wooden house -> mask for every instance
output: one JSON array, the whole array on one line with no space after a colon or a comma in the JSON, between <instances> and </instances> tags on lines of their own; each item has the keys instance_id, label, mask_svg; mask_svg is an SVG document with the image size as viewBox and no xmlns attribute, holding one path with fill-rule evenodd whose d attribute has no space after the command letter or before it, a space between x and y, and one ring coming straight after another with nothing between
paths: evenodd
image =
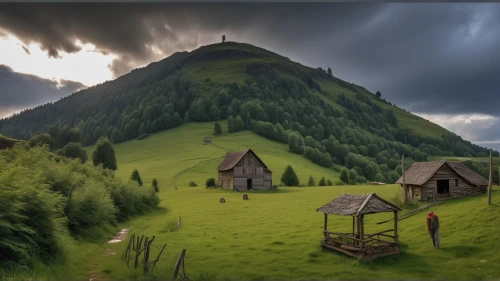
<instances>
[{"instance_id":1,"label":"wooden house","mask_svg":"<svg viewBox=\"0 0 500 281\"><path fill-rule=\"evenodd\" d=\"M228 152L218 167L218 177L217 186L225 189L238 190L249 190L253 189L260 190L272 188L272 173L262 161L250 148L246 150L233 152Z\"/></svg>"},{"instance_id":2,"label":"wooden house","mask_svg":"<svg viewBox=\"0 0 500 281\"><path fill-rule=\"evenodd\" d=\"M424 162L414 162L410 168L405 173L405 182L409 198L421 200L433 200L471 196L486 193L488 184L488 180L467 167L461 162L451 162L440 160L442 161ZM403 186L403 176L395 182Z\"/></svg>"}]
</instances>

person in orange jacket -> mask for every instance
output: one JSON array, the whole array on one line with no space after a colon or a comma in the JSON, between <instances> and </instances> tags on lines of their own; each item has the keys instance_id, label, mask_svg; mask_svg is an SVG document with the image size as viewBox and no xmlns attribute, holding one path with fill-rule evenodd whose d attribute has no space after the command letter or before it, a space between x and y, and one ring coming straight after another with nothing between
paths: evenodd
<instances>
[{"instance_id":1,"label":"person in orange jacket","mask_svg":"<svg viewBox=\"0 0 500 281\"><path fill-rule=\"evenodd\" d=\"M434 247L440 247L439 244L439 217L432 212L429 212L427 217L426 220L426 227L433 243Z\"/></svg>"}]
</instances>

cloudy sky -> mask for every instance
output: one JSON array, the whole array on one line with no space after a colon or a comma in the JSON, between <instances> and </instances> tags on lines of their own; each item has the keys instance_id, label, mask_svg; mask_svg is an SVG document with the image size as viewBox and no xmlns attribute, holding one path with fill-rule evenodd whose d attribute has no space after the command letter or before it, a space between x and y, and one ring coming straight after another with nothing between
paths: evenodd
<instances>
[{"instance_id":1,"label":"cloudy sky","mask_svg":"<svg viewBox=\"0 0 500 281\"><path fill-rule=\"evenodd\" d=\"M14 72L29 74L52 80L59 84L78 82L88 86L110 80L133 69L161 59L177 51L193 50L201 45L218 42L224 33L229 41L247 42L270 50L312 67L331 67L335 76L363 86L373 92L380 91L385 98L399 106L439 124L476 143L500 149L500 101L497 97L500 84L500 4L492 3L322 3L310 4L288 3L222 3L214 4L134 3L10 4L0 3L0 64ZM22 107L28 107L30 96L20 95L16 101L14 96L8 101ZM5 91L0 90L0 112L5 101Z\"/></svg>"}]
</instances>

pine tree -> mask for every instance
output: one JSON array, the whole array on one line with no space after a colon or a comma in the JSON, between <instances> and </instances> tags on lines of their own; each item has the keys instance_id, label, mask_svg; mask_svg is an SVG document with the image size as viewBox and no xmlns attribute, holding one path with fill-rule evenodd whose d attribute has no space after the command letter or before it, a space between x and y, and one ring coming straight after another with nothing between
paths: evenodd
<instances>
[{"instance_id":1,"label":"pine tree","mask_svg":"<svg viewBox=\"0 0 500 281\"><path fill-rule=\"evenodd\" d=\"M139 185L140 186L144 185L143 184L142 180L139 173L137 169L134 169L131 176L131 180L136 181Z\"/></svg>"},{"instance_id":2,"label":"pine tree","mask_svg":"<svg viewBox=\"0 0 500 281\"><path fill-rule=\"evenodd\" d=\"M158 183L155 177L152 182L152 186L155 192L159 192L159 191Z\"/></svg>"},{"instance_id":3,"label":"pine tree","mask_svg":"<svg viewBox=\"0 0 500 281\"><path fill-rule=\"evenodd\" d=\"M326 182L324 177L322 177L321 180L320 180L318 185L321 186L326 186Z\"/></svg>"},{"instance_id":4,"label":"pine tree","mask_svg":"<svg viewBox=\"0 0 500 281\"><path fill-rule=\"evenodd\" d=\"M349 175L347 169L343 168L341 171L340 176L340 178L344 183L349 184Z\"/></svg>"},{"instance_id":5,"label":"pine tree","mask_svg":"<svg viewBox=\"0 0 500 281\"><path fill-rule=\"evenodd\" d=\"M327 181L327 186L332 186L333 184L331 180L329 178Z\"/></svg>"},{"instance_id":6,"label":"pine tree","mask_svg":"<svg viewBox=\"0 0 500 281\"><path fill-rule=\"evenodd\" d=\"M310 176L308 182L308 186L315 186L315 182L312 176Z\"/></svg>"},{"instance_id":7,"label":"pine tree","mask_svg":"<svg viewBox=\"0 0 500 281\"><path fill-rule=\"evenodd\" d=\"M96 166L100 164L105 168L112 170L116 170L117 166L114 149L112 144L109 141L107 137L103 137L97 142L96 147L92 155L93 161L93 165Z\"/></svg>"},{"instance_id":8,"label":"pine tree","mask_svg":"<svg viewBox=\"0 0 500 281\"><path fill-rule=\"evenodd\" d=\"M281 178L281 182L287 186L299 186L299 184L300 184L297 176L293 169L290 165L288 165L285 170Z\"/></svg>"}]
</instances>

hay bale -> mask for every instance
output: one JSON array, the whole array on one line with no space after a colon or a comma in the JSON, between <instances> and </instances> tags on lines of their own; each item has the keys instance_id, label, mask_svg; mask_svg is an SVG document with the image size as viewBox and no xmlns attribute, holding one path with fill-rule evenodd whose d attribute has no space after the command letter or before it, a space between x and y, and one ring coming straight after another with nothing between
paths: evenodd
<instances>
[{"instance_id":1,"label":"hay bale","mask_svg":"<svg viewBox=\"0 0 500 281\"><path fill-rule=\"evenodd\" d=\"M224 197L221 197L219 200L220 203L225 203L226 201Z\"/></svg>"},{"instance_id":2,"label":"hay bale","mask_svg":"<svg viewBox=\"0 0 500 281\"><path fill-rule=\"evenodd\" d=\"M244 193L246 194L243 194L243 198L242 196L243 200L248 200L248 194Z\"/></svg>"}]
</instances>

